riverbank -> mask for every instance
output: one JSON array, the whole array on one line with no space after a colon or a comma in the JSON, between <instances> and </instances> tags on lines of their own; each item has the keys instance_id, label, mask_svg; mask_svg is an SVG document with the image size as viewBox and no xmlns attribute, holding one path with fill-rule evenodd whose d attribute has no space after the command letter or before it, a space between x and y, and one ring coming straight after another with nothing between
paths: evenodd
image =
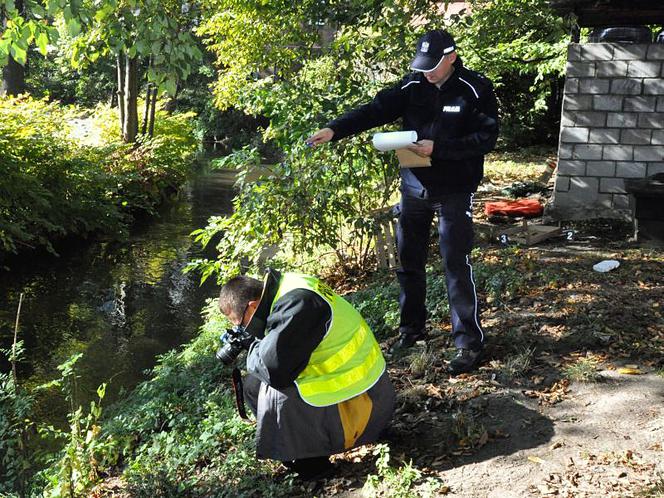
<instances>
[{"instance_id":1,"label":"riverbank","mask_svg":"<svg viewBox=\"0 0 664 498\"><path fill-rule=\"evenodd\" d=\"M163 200L179 190L186 179L191 162L198 149L191 114L169 115L163 112L157 113L154 138L143 138L135 144L123 144L120 139L115 109L102 106L88 110L25 97L0 98L0 239L0 270L7 270L4 262L8 255L40 249L54 253L58 242L68 238L84 239L99 236L108 239L116 239L126 234L137 213L152 213Z\"/></svg>"},{"instance_id":2,"label":"riverbank","mask_svg":"<svg viewBox=\"0 0 664 498\"><path fill-rule=\"evenodd\" d=\"M382 443L335 456L336 476L315 485L298 483L278 463L253 460L253 425L238 418L232 403L229 372L216 363L212 353L224 324L211 306L202 334L181 352L170 354L153 373L151 381L141 386L105 425L108 436L125 443L124 464L115 468L96 492L101 496L298 496L531 496L546 496L557 491L562 496L637 496L656 496L657 471L661 472L662 408L651 399L664 388L664 318L658 303L664 301L661 270L664 258L661 252L599 237L602 231L588 226L573 245L558 239L532 248L484 246L473 255L481 301L490 303L481 316L489 338L484 366L475 374L450 379L444 367L453 354L442 291L445 277L433 265L428 271L432 302L438 302L430 321L431 342L417 345L408 355L387 360L399 396L393 426ZM393 313L396 284L392 275L378 273L350 283L358 290L349 296L377 331L384 351L395 338L393 329L380 327ZM622 268L609 274L595 273L591 265L609 257L620 259ZM620 369L636 364L636 376ZM598 471L612 478L605 480L592 477Z\"/></svg>"}]
</instances>

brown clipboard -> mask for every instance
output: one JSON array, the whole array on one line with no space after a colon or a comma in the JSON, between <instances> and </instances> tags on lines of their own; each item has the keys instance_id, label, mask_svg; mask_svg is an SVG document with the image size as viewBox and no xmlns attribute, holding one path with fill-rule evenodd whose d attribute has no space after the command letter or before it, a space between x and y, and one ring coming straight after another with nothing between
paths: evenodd
<instances>
[{"instance_id":1,"label":"brown clipboard","mask_svg":"<svg viewBox=\"0 0 664 498\"><path fill-rule=\"evenodd\" d=\"M395 151L397 155L400 167L404 168L427 167L431 167L431 161L430 157L424 157L420 156L406 148L402 148L400 149L396 149Z\"/></svg>"}]
</instances>

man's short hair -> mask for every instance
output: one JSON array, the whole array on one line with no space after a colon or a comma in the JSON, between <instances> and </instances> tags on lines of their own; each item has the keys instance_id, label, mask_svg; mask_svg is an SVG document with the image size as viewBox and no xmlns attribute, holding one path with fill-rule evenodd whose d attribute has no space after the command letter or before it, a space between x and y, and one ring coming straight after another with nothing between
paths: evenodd
<instances>
[{"instance_id":1,"label":"man's short hair","mask_svg":"<svg viewBox=\"0 0 664 498\"><path fill-rule=\"evenodd\" d=\"M261 296L263 288L262 282L256 279L243 275L232 278L221 287L219 298L219 308L225 314L232 314L239 316L243 311L249 301L258 300Z\"/></svg>"}]
</instances>

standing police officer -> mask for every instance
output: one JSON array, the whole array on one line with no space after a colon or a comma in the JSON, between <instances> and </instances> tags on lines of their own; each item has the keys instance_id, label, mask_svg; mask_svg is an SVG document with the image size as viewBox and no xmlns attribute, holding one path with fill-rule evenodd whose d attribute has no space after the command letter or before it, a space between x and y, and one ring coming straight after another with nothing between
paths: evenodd
<instances>
[{"instance_id":1,"label":"standing police officer","mask_svg":"<svg viewBox=\"0 0 664 498\"><path fill-rule=\"evenodd\" d=\"M475 369L479 363L484 342L484 333L479 322L478 305L470 257L473 242L472 209L473 196L483 176L484 155L494 148L498 134L497 105L491 82L485 76L464 67L452 36L444 30L433 30L420 38L410 72L395 86L380 91L372 101L355 109L332 121L307 140L314 146L353 135L402 118L404 130L416 130L419 140L409 149L417 154L431 159L431 167L401 168L401 199L397 243L401 266L396 272L401 286L400 300L401 318L399 330L401 338L392 346L392 351L404 350L419 340L426 338L425 320L426 277L425 273L432 218L437 215L440 251L444 262L454 344L458 350L449 367L449 372L454 375Z\"/></svg>"}]
</instances>

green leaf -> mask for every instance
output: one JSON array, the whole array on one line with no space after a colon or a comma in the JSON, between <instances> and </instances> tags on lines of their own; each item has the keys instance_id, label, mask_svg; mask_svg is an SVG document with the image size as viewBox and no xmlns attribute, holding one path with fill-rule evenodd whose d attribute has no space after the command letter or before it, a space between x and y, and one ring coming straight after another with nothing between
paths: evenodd
<instances>
[{"instance_id":1,"label":"green leaf","mask_svg":"<svg viewBox=\"0 0 664 498\"><path fill-rule=\"evenodd\" d=\"M27 58L27 50L22 48L14 43L10 48L10 53L12 57L15 61L21 65L25 65Z\"/></svg>"},{"instance_id":2,"label":"green leaf","mask_svg":"<svg viewBox=\"0 0 664 498\"><path fill-rule=\"evenodd\" d=\"M163 88L164 91L170 96L175 96L177 88L176 82L175 79L169 78L162 83L160 90Z\"/></svg>"},{"instance_id":3,"label":"green leaf","mask_svg":"<svg viewBox=\"0 0 664 498\"><path fill-rule=\"evenodd\" d=\"M81 26L78 20L74 18L72 18L67 21L67 30L70 36L74 37L81 33Z\"/></svg>"},{"instance_id":4,"label":"green leaf","mask_svg":"<svg viewBox=\"0 0 664 498\"><path fill-rule=\"evenodd\" d=\"M30 41L32 40L33 36L34 22L31 22L24 24L21 29L20 34L20 39L16 42L21 44L21 46L27 50L27 47Z\"/></svg>"},{"instance_id":5,"label":"green leaf","mask_svg":"<svg viewBox=\"0 0 664 498\"><path fill-rule=\"evenodd\" d=\"M148 53L148 47L147 43L142 40L138 40L135 45L137 53L141 55L147 55Z\"/></svg>"},{"instance_id":6,"label":"green leaf","mask_svg":"<svg viewBox=\"0 0 664 498\"><path fill-rule=\"evenodd\" d=\"M37 36L36 39L36 43L40 53L44 56L48 55L47 54L48 39L48 35L44 32L40 32Z\"/></svg>"}]
</instances>

